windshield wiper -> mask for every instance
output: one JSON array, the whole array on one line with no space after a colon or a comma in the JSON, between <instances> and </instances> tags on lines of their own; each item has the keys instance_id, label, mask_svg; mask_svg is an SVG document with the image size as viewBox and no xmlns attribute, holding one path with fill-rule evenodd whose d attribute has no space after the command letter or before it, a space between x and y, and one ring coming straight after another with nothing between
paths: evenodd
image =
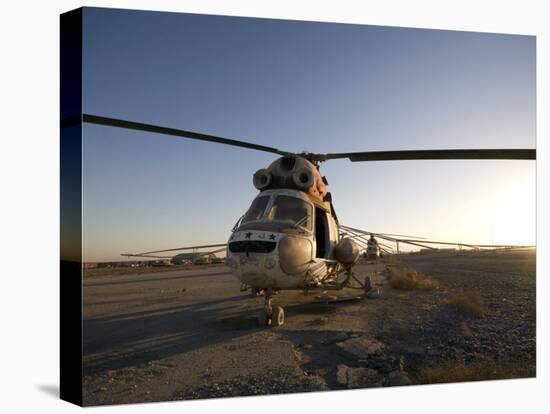
<instances>
[{"instance_id":1,"label":"windshield wiper","mask_svg":"<svg viewBox=\"0 0 550 414\"><path fill-rule=\"evenodd\" d=\"M244 217L244 215L242 215L238 220L233 227L231 231L233 233L238 228L242 221Z\"/></svg>"},{"instance_id":2,"label":"windshield wiper","mask_svg":"<svg viewBox=\"0 0 550 414\"><path fill-rule=\"evenodd\" d=\"M297 227L295 228L301 227L307 229L307 228L301 225L309 219L309 216L306 215L301 219L294 223L293 222L293 227Z\"/></svg>"}]
</instances>

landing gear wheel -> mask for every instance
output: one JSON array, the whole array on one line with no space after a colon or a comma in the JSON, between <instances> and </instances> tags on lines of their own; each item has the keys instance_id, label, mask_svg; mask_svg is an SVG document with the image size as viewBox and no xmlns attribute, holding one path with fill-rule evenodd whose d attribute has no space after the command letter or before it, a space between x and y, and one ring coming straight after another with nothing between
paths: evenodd
<instances>
[{"instance_id":1,"label":"landing gear wheel","mask_svg":"<svg viewBox=\"0 0 550 414\"><path fill-rule=\"evenodd\" d=\"M273 311L272 302L272 288L268 288L264 290L264 312L263 310L265 325L267 326L271 326L272 324Z\"/></svg>"},{"instance_id":2,"label":"landing gear wheel","mask_svg":"<svg viewBox=\"0 0 550 414\"><path fill-rule=\"evenodd\" d=\"M273 291L270 287L264 290L264 306L263 317L266 326L281 326L284 322L284 311L282 307L272 307L272 297Z\"/></svg>"},{"instance_id":3,"label":"landing gear wheel","mask_svg":"<svg viewBox=\"0 0 550 414\"><path fill-rule=\"evenodd\" d=\"M284 312L283 308L278 306L273 309L273 313L272 315L271 322L273 326L280 326L284 324L285 318Z\"/></svg>"}]
</instances>

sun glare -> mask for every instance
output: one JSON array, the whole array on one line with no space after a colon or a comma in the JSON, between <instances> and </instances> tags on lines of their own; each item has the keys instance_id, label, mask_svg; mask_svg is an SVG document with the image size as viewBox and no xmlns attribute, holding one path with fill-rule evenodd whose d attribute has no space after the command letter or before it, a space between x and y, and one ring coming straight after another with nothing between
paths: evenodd
<instances>
[{"instance_id":1,"label":"sun glare","mask_svg":"<svg viewBox=\"0 0 550 414\"><path fill-rule=\"evenodd\" d=\"M491 225L492 233L491 235L492 243L499 244L508 244L535 245L536 239L536 203L535 180L523 176L522 178L514 181L509 181L499 194L495 201L496 206Z\"/></svg>"}]
</instances>

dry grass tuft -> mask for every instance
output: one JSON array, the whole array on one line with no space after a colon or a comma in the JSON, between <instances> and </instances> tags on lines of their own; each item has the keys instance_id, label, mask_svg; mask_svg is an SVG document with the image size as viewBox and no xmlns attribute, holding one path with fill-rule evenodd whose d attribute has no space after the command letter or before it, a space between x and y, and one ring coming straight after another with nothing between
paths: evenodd
<instances>
[{"instance_id":1,"label":"dry grass tuft","mask_svg":"<svg viewBox=\"0 0 550 414\"><path fill-rule=\"evenodd\" d=\"M536 372L534 368L522 366L498 365L493 362L486 362L467 365L460 363L449 363L434 367L429 367L424 369L417 378L417 383L427 384L489 380L536 377Z\"/></svg>"},{"instance_id":2,"label":"dry grass tuft","mask_svg":"<svg viewBox=\"0 0 550 414\"><path fill-rule=\"evenodd\" d=\"M444 304L450 306L454 308L461 313L472 316L476 316L479 317L485 315L486 309L482 297L476 292L464 292L444 301Z\"/></svg>"},{"instance_id":3,"label":"dry grass tuft","mask_svg":"<svg viewBox=\"0 0 550 414\"><path fill-rule=\"evenodd\" d=\"M438 282L412 269L400 267L388 267L389 277L389 284L393 289L408 290L416 289L421 290L433 290L438 288L439 286Z\"/></svg>"}]
</instances>

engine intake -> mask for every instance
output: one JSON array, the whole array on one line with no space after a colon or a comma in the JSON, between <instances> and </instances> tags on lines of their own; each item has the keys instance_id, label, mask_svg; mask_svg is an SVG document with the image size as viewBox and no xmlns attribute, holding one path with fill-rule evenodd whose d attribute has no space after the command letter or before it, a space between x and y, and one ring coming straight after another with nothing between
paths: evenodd
<instances>
[{"instance_id":1,"label":"engine intake","mask_svg":"<svg viewBox=\"0 0 550 414\"><path fill-rule=\"evenodd\" d=\"M271 172L267 169L264 168L259 170L253 175L253 183L256 189L260 190L261 191L267 189L270 185L272 181L272 176Z\"/></svg>"},{"instance_id":2,"label":"engine intake","mask_svg":"<svg viewBox=\"0 0 550 414\"><path fill-rule=\"evenodd\" d=\"M314 177L312 171L309 169L304 167L298 169L293 173L292 178L295 185L300 189L304 190L309 189L313 185L314 181Z\"/></svg>"}]
</instances>

